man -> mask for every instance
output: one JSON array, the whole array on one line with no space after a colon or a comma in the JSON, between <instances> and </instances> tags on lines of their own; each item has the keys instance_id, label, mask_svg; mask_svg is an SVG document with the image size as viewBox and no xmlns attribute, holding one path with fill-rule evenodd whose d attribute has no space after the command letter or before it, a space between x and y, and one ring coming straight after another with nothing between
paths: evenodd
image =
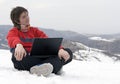
<instances>
[{"instance_id":1,"label":"man","mask_svg":"<svg viewBox=\"0 0 120 84\"><path fill-rule=\"evenodd\" d=\"M28 14L28 10L23 7L18 7L20 6L16 7L11 11L11 19L14 25L14 26L8 33L7 37L6 37L8 41L8 45L10 46L12 54L12 61L14 65L15 68L19 70L25 70L30 71L30 73L39 75L48 76L52 73L58 74L57 73L59 72L63 65L64 65L72 61L72 57L73 55L70 49L66 48L63 48L61 45L58 54L58 56L49 57L45 58L39 58L30 56L28 53L30 53L32 46L32 39L37 38L48 38L48 36L42 31L35 27L30 26L29 19L30 19Z\"/></svg>"}]
</instances>

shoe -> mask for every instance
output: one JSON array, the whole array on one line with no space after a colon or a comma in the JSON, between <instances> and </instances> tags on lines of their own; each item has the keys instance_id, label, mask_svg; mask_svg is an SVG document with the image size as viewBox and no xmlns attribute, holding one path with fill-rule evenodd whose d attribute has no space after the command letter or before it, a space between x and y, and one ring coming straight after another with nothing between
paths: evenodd
<instances>
[{"instance_id":1,"label":"shoe","mask_svg":"<svg viewBox=\"0 0 120 84\"><path fill-rule=\"evenodd\" d=\"M43 76L47 77L48 76L52 73L53 69L53 65L49 63L43 63L45 64L37 65L36 65L30 68L30 73L35 74L39 76L43 75Z\"/></svg>"}]
</instances>

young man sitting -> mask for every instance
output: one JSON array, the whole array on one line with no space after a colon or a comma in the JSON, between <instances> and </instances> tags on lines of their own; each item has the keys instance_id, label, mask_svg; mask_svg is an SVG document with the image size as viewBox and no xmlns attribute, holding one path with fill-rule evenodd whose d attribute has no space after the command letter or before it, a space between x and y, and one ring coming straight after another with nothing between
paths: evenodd
<instances>
[{"instance_id":1,"label":"young man sitting","mask_svg":"<svg viewBox=\"0 0 120 84\"><path fill-rule=\"evenodd\" d=\"M27 9L26 9L23 7L15 7L11 12L11 19L14 25L14 27L10 30L9 31L7 37L6 37L8 41L8 45L10 46L12 54L12 61L13 63L15 68L19 70L25 70L30 71L30 73L39 75L48 76L52 73L53 73L57 74L65 64L67 64L72 61L72 57L73 55L70 49L66 48L64 48L61 46L60 46L58 54L58 56L56 56L45 58L38 58L30 56L28 53L30 53L32 46L32 39L37 38L48 38L48 36L42 31L35 27L30 26L29 19L30 19L28 13Z\"/></svg>"}]
</instances>

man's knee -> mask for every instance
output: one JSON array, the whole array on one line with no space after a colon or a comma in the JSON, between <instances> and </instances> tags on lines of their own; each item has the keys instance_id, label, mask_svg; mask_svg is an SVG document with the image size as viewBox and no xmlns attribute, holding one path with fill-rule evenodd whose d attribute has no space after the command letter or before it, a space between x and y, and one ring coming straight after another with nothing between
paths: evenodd
<instances>
[{"instance_id":1,"label":"man's knee","mask_svg":"<svg viewBox=\"0 0 120 84\"><path fill-rule=\"evenodd\" d=\"M72 61L73 57L73 52L70 50L72 49L66 48L63 49L66 50L69 54L70 55L69 62Z\"/></svg>"}]
</instances>

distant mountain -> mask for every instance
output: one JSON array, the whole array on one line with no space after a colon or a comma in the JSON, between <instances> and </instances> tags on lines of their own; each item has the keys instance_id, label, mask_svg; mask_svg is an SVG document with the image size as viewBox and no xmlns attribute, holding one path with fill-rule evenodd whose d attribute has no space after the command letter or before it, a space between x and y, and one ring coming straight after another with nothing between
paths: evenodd
<instances>
[{"instance_id":1,"label":"distant mountain","mask_svg":"<svg viewBox=\"0 0 120 84\"><path fill-rule=\"evenodd\" d=\"M73 44L78 46L83 49L79 50L76 50L74 53L74 59L82 61L93 61L106 62L115 62L120 61L120 56L119 55L115 55L111 54L106 51L97 49L91 48L87 46L86 46L83 44L76 42L73 43Z\"/></svg>"},{"instance_id":2,"label":"distant mountain","mask_svg":"<svg viewBox=\"0 0 120 84\"><path fill-rule=\"evenodd\" d=\"M76 32L70 31L59 31L51 29L39 28L42 30L50 37L62 37L64 38L63 45L65 47L71 48L73 52L74 52L79 49L82 49L78 46L72 44L74 43L71 42L76 42L81 43L89 47L98 49L106 51L110 54L120 54L120 34L103 35L87 34L81 34ZM7 40L5 38L8 32L12 27L11 25L0 25L0 48L3 49L9 49L9 47L7 45ZM103 39L105 40L96 40L94 40L89 38L93 38L91 37L99 37ZM105 41L110 39L114 39L115 40L111 42L107 41Z\"/></svg>"}]
</instances>

